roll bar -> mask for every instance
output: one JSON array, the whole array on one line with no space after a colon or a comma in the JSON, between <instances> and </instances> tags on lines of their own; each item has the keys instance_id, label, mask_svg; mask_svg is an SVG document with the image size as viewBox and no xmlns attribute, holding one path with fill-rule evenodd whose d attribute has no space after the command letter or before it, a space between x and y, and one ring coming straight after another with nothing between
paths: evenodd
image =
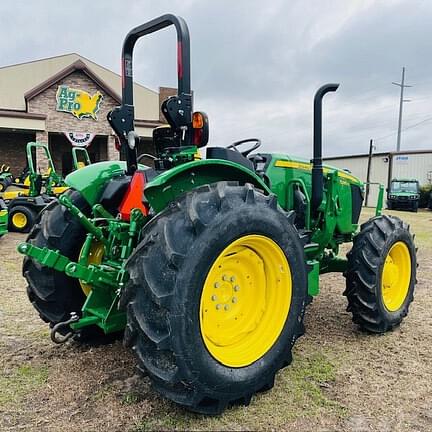
<instances>
[{"instance_id":1,"label":"roll bar","mask_svg":"<svg viewBox=\"0 0 432 432\"><path fill-rule=\"evenodd\" d=\"M177 64L178 86L178 94L184 93L191 94L190 61L190 44L189 33L187 25L183 18L170 14L166 14L150 21L131 30L127 35L123 43L122 56L122 104L126 104L133 105L133 53L134 47L138 39L172 25L174 25L177 33Z\"/></svg>"},{"instance_id":2,"label":"roll bar","mask_svg":"<svg viewBox=\"0 0 432 432\"><path fill-rule=\"evenodd\" d=\"M133 80L133 50L138 39L172 25L175 27L177 35L177 61L178 95L165 103L162 109L171 127L179 134L181 142L190 143L192 134L192 105L190 63L190 46L189 31L186 23L183 18L169 14L165 14L131 30L127 35L124 41L122 51L122 105L111 111L108 115L108 120L120 140L121 148L125 153L127 165L127 171L130 175L137 169L136 141L139 139L134 131Z\"/></svg>"},{"instance_id":3,"label":"roll bar","mask_svg":"<svg viewBox=\"0 0 432 432\"><path fill-rule=\"evenodd\" d=\"M325 84L317 90L314 99L314 109L313 144L312 175L311 207L312 215L315 215L322 201L324 184L322 161L322 102L324 95L330 92L335 92L338 88L340 84Z\"/></svg>"}]
</instances>

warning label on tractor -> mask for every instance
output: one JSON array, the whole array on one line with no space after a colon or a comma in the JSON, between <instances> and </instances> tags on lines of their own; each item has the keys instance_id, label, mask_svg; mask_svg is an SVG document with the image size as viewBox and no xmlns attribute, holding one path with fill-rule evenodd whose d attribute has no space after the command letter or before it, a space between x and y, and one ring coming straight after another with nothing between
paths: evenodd
<instances>
[{"instance_id":1,"label":"warning label on tractor","mask_svg":"<svg viewBox=\"0 0 432 432\"><path fill-rule=\"evenodd\" d=\"M76 89L64 85L60 85L56 93L56 102L57 100L56 110L58 111L70 113L79 119L90 117L97 121L97 114L104 95L98 91L92 95L82 90Z\"/></svg>"}]
</instances>

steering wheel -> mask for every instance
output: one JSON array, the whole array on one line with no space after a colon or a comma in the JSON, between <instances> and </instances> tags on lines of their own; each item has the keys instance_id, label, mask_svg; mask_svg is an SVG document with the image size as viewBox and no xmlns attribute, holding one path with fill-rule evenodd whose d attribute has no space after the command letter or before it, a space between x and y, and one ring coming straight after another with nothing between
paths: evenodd
<instances>
[{"instance_id":1,"label":"steering wheel","mask_svg":"<svg viewBox=\"0 0 432 432\"><path fill-rule=\"evenodd\" d=\"M226 148L234 150L240 153L245 157L247 157L249 153L250 153L255 150L261 146L261 140L256 138L247 138L249 139L244 139L233 143L226 147ZM251 147L243 151L239 151L238 147L248 142L253 143Z\"/></svg>"}]
</instances>

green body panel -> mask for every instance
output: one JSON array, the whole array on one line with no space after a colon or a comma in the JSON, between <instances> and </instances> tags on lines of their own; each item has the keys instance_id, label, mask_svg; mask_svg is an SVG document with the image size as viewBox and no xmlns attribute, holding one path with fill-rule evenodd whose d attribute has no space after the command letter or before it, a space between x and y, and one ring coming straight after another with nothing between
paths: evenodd
<instances>
[{"instance_id":1,"label":"green body panel","mask_svg":"<svg viewBox=\"0 0 432 432\"><path fill-rule=\"evenodd\" d=\"M316 260L308 260L306 264L309 266L308 279L308 294L312 296L315 296L319 294L319 282L320 266L320 262Z\"/></svg>"},{"instance_id":2,"label":"green body panel","mask_svg":"<svg viewBox=\"0 0 432 432\"><path fill-rule=\"evenodd\" d=\"M149 203L156 212L163 210L166 206L180 194L202 185L216 182L233 180L243 183L249 182L266 193L271 193L271 191L259 176L250 170L236 163L224 160L211 159L213 160L198 160L185 163L174 167L160 174L145 186L145 196ZM92 164L71 173L66 177L65 181L68 186L80 192L86 201L92 206L97 203L107 183L113 178L125 175L126 163L122 161L106 161ZM143 165L139 167L144 169Z\"/></svg>"},{"instance_id":3,"label":"green body panel","mask_svg":"<svg viewBox=\"0 0 432 432\"><path fill-rule=\"evenodd\" d=\"M236 163L225 160L213 159L206 160L198 160L186 163L175 167L161 174L146 185L145 193L146 198L153 209L158 213L162 210L179 195L195 188L207 184L211 184L220 181L238 181L241 183L250 183L262 190L268 195L271 191L260 177L250 170Z\"/></svg>"},{"instance_id":4,"label":"green body panel","mask_svg":"<svg viewBox=\"0 0 432 432\"><path fill-rule=\"evenodd\" d=\"M7 209L1 209L0 207L0 236L2 236L8 232L8 213Z\"/></svg>"},{"instance_id":5,"label":"green body panel","mask_svg":"<svg viewBox=\"0 0 432 432\"><path fill-rule=\"evenodd\" d=\"M311 229L315 231L314 241L320 244L321 250L325 247L331 246L331 241L334 235L349 236L357 230L357 223L352 222L352 185L363 188L363 184L360 180L348 173L337 168L325 165L323 169L325 180L324 184L325 190L320 209L326 214L323 222L310 220L310 211L306 211L306 229ZM312 188L311 163L304 159L294 158L280 154L272 154L271 160L266 169L266 174L270 180L272 191L277 195L279 204L286 210L294 209L294 192L296 187L300 188L309 204Z\"/></svg>"},{"instance_id":6,"label":"green body panel","mask_svg":"<svg viewBox=\"0 0 432 432\"><path fill-rule=\"evenodd\" d=\"M80 192L86 201L92 206L97 203L103 190L107 183L107 182L116 177L124 175L126 168L126 163L122 161L106 161L93 164L71 173L66 177L65 182L68 186Z\"/></svg>"}]
</instances>

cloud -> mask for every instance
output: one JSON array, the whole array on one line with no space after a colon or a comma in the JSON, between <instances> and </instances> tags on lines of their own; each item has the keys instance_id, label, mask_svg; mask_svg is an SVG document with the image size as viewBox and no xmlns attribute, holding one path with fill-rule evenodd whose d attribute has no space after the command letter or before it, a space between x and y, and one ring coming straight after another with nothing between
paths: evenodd
<instances>
[{"instance_id":1,"label":"cloud","mask_svg":"<svg viewBox=\"0 0 432 432\"><path fill-rule=\"evenodd\" d=\"M250 136L262 137L264 150L287 152L310 158L312 145L312 101L315 90L325 82L341 82L338 93L326 96L324 107L324 136L325 154L330 155L366 152L370 138L376 138L379 151L395 148L399 91L390 81L400 81L401 66L407 66L407 80L415 85L406 92L412 102L404 104L404 131L402 141L403 148L431 148L432 121L424 120L431 116L432 78L432 41L430 27L432 3L427 1L378 0L268 1L249 0L208 2L191 0L131 1L109 1L92 2L79 0L69 3L42 1L3 1L0 5L1 16L14 16L2 23L0 40L3 64L10 64L75 51L115 71L119 70L121 46L125 34L133 27L166 12L182 15L190 26L192 55L192 85L195 92L196 108L207 111L210 117L212 145L228 145L231 141ZM151 88L176 84L175 34L172 28L138 43L135 56L135 79Z\"/></svg>"}]
</instances>

